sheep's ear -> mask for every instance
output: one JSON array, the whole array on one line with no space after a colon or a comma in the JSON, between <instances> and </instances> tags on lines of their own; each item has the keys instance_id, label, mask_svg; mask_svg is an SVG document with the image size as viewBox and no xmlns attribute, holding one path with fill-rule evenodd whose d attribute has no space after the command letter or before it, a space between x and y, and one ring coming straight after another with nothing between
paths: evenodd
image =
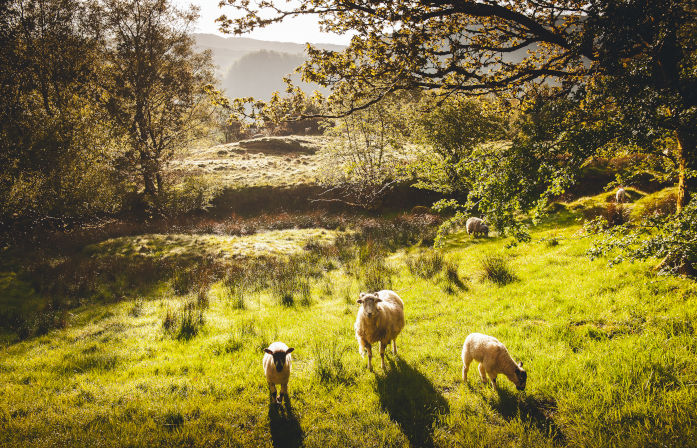
<instances>
[{"instance_id":1,"label":"sheep's ear","mask_svg":"<svg viewBox=\"0 0 697 448\"><path fill-rule=\"evenodd\" d=\"M270 349L266 348L265 347L264 352L268 354L273 355L273 353Z\"/></svg>"},{"instance_id":2,"label":"sheep's ear","mask_svg":"<svg viewBox=\"0 0 697 448\"><path fill-rule=\"evenodd\" d=\"M518 364L520 368L521 367L522 368L523 367L523 363L521 360Z\"/></svg>"},{"instance_id":3,"label":"sheep's ear","mask_svg":"<svg viewBox=\"0 0 697 448\"><path fill-rule=\"evenodd\" d=\"M362 304L363 303L363 299L361 298L360 297L357 301L358 304Z\"/></svg>"},{"instance_id":4,"label":"sheep's ear","mask_svg":"<svg viewBox=\"0 0 697 448\"><path fill-rule=\"evenodd\" d=\"M286 351L286 355L289 354L294 351L294 348L290 347L292 348L290 348Z\"/></svg>"},{"instance_id":5,"label":"sheep's ear","mask_svg":"<svg viewBox=\"0 0 697 448\"><path fill-rule=\"evenodd\" d=\"M381 300L378 296L375 300L376 303L382 302L382 298Z\"/></svg>"}]
</instances>

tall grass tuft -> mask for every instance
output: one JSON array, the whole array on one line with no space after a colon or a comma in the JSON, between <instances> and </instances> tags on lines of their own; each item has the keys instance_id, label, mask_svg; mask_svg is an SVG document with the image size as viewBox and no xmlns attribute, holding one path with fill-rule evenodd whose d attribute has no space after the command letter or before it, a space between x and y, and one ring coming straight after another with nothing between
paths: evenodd
<instances>
[{"instance_id":1,"label":"tall grass tuft","mask_svg":"<svg viewBox=\"0 0 697 448\"><path fill-rule=\"evenodd\" d=\"M630 214L631 210L627 207L622 204L618 204L613 202L609 202L606 207L602 214L605 219L610 227L624 224L628 222L630 218Z\"/></svg>"},{"instance_id":2,"label":"tall grass tuft","mask_svg":"<svg viewBox=\"0 0 697 448\"><path fill-rule=\"evenodd\" d=\"M196 336L205 324L205 320L203 310L195 300L188 300L176 312L168 308L163 318L162 325L165 332L180 340L188 340Z\"/></svg>"},{"instance_id":3,"label":"tall grass tuft","mask_svg":"<svg viewBox=\"0 0 697 448\"><path fill-rule=\"evenodd\" d=\"M227 297L234 309L245 309L245 298L252 288L251 282L248 274L249 270L244 268L246 266L234 265L228 269L223 281L223 287Z\"/></svg>"},{"instance_id":4,"label":"tall grass tuft","mask_svg":"<svg viewBox=\"0 0 697 448\"><path fill-rule=\"evenodd\" d=\"M500 255L496 254L487 254L479 262L479 269L478 276L480 280L488 281L502 286L514 282L517 278L511 268L507 259Z\"/></svg>"},{"instance_id":5,"label":"tall grass tuft","mask_svg":"<svg viewBox=\"0 0 697 448\"><path fill-rule=\"evenodd\" d=\"M313 347L314 369L314 373L321 383L331 383L352 384L355 382L356 370L350 368L344 363L343 359L345 355L351 349L348 347L341 347L336 339L329 344L324 341L317 341Z\"/></svg>"},{"instance_id":6,"label":"tall grass tuft","mask_svg":"<svg viewBox=\"0 0 697 448\"><path fill-rule=\"evenodd\" d=\"M469 289L466 278L463 280L460 276L458 272L458 266L452 262L446 261L443 267L443 274L444 290L449 294L453 294L458 291L465 291Z\"/></svg>"},{"instance_id":7,"label":"tall grass tuft","mask_svg":"<svg viewBox=\"0 0 697 448\"><path fill-rule=\"evenodd\" d=\"M431 249L429 250L421 250L414 254L410 254L406 259L406 264L411 274L426 279L430 279L440 272L444 266L444 258L442 252Z\"/></svg>"}]
</instances>

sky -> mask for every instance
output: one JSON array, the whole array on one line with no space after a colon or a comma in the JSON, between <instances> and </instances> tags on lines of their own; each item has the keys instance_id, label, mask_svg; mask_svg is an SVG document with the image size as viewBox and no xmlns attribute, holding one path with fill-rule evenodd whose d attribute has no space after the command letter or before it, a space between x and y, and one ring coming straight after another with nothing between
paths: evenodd
<instances>
[{"instance_id":1,"label":"sky","mask_svg":"<svg viewBox=\"0 0 697 448\"><path fill-rule=\"evenodd\" d=\"M328 43L346 45L350 42L350 35L341 35L320 32L316 17L312 16L302 16L293 18L288 18L281 23L271 25L267 27L242 36L257 39L286 42L307 43ZM195 32L216 34L226 36L232 35L224 35L218 31L218 26L215 20L222 14L233 15L236 10L229 6L222 8L218 6L220 0L173 0L174 4L183 7L193 4L200 7L200 15ZM285 4L285 1L279 1L278 4Z\"/></svg>"}]
</instances>

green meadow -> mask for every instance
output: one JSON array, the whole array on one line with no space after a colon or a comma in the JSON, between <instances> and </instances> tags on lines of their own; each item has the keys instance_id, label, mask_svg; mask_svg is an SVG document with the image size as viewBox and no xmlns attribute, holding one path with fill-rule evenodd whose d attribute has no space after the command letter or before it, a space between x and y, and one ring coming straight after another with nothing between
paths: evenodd
<instances>
[{"instance_id":1,"label":"green meadow","mask_svg":"<svg viewBox=\"0 0 697 448\"><path fill-rule=\"evenodd\" d=\"M443 249L432 249L417 236L383 246L378 232L359 239L360 229L297 229L234 237L209 234L151 234L110 238L43 261L51 266L79 258L72 270L92 279L86 287L39 287L42 270L29 275L16 269L23 257L5 250L0 287L3 309L26 313L32 307L51 322L27 319L4 333L0 359L0 445L10 447L97 446L120 447L153 446L298 446L317 447L586 446L590 447L695 446L697 438L697 341L694 324L697 313L697 287L692 280L654 275L652 262L607 266L607 259L590 260L584 255L592 241L572 215L550 221L532 230L532 241L509 247L511 240L495 237L474 239L461 232L453 235ZM399 357L388 352L385 372L374 359L375 373L367 372L367 359L359 356L353 328L359 291L382 288L395 289L405 302L406 326L397 340ZM496 336L529 373L526 391L520 392L501 375L497 391L482 383L474 368L463 384L460 354L464 338L473 331ZM294 347L289 406L270 405L261 362L263 348L277 339ZM61 300L57 293L72 297L60 314L41 301ZM147 265L164 259L176 260L167 265Z\"/></svg>"}]
</instances>

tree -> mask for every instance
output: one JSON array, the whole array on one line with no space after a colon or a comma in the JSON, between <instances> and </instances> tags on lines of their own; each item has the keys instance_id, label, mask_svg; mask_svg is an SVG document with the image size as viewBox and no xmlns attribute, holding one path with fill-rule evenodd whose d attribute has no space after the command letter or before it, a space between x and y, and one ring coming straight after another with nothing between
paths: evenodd
<instances>
[{"instance_id":1,"label":"tree","mask_svg":"<svg viewBox=\"0 0 697 448\"><path fill-rule=\"evenodd\" d=\"M405 138L409 132L408 125L410 121L405 112L416 101L409 92L389 96L383 101L349 115L333 119L326 134L335 137L335 141L325 149L330 155L327 171L322 177L323 182L329 187L318 201L341 202L366 209L374 209L380 206L387 195L402 178L406 162L404 147ZM330 110L343 107L342 103L326 105ZM336 196L330 199L325 196Z\"/></svg>"},{"instance_id":2,"label":"tree","mask_svg":"<svg viewBox=\"0 0 697 448\"><path fill-rule=\"evenodd\" d=\"M162 173L167 162L177 149L185 145L202 132L201 125L212 111L206 95L206 87L213 82L212 66L209 53L195 53L189 31L196 17L197 10L180 11L173 6L169 0L105 0L103 8L105 24L104 77L102 101L114 123L118 132L126 136L129 148L125 157L137 170L141 179L145 195L157 205L164 190Z\"/></svg>"},{"instance_id":3,"label":"tree","mask_svg":"<svg viewBox=\"0 0 697 448\"><path fill-rule=\"evenodd\" d=\"M0 221L24 225L51 217L55 222L65 218L113 211L118 205L120 196L118 191L123 189L110 166L115 151L108 133L108 120L93 101L98 66L99 28L85 3L75 0L11 0L0 3L0 130Z\"/></svg>"},{"instance_id":4,"label":"tree","mask_svg":"<svg viewBox=\"0 0 697 448\"><path fill-rule=\"evenodd\" d=\"M687 204L690 192L697 192L697 76L697 7L692 0L657 0L543 1L523 0L489 1L440 0L372 1L317 0L302 2L298 7L284 10L270 1L241 1L227 0L228 4L242 11L244 15L235 19L220 17L221 29L237 33L244 33L294 15L317 14L325 31L356 33L347 49L339 53L309 48L310 60L300 68L303 80L332 88L332 96L344 98L348 106L342 113L348 113L368 107L395 91L419 88L439 91L441 95L494 93L516 96L543 82L552 84L557 96L579 97L579 93L602 94L606 107L622 112L629 121L615 134L607 134L607 143L621 137L636 137L638 129L650 138L652 133L672 133L678 144L676 155L680 169L680 206Z\"/></svg>"}]
</instances>

